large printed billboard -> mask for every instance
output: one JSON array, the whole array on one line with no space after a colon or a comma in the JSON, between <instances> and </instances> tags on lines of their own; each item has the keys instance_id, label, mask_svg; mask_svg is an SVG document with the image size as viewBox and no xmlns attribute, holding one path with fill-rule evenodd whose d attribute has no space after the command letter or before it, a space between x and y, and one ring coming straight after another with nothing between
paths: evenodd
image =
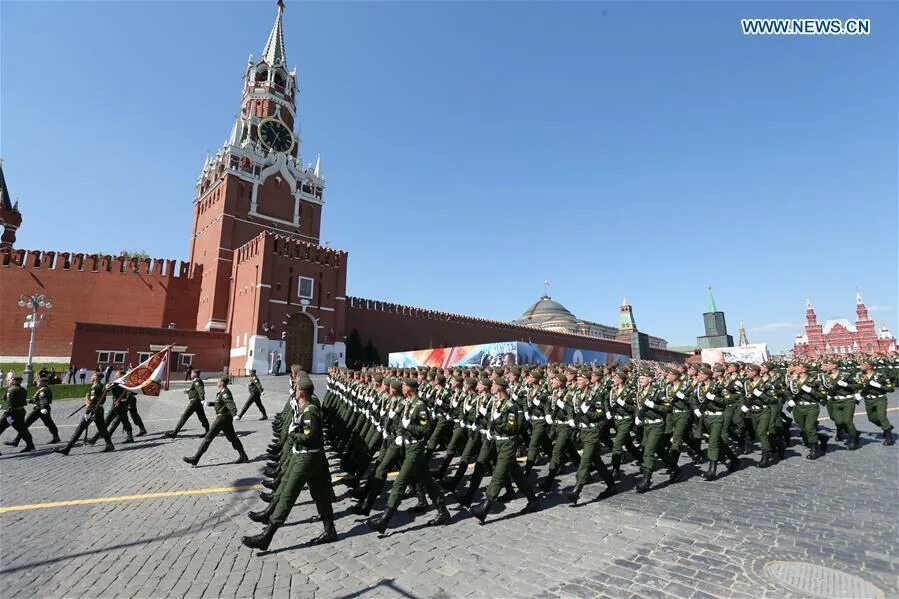
<instances>
[{"instance_id":1,"label":"large printed billboard","mask_svg":"<svg viewBox=\"0 0 899 599\"><path fill-rule=\"evenodd\" d=\"M423 366L432 367L480 366L482 367L521 364L572 363L596 363L603 364L629 361L629 356L567 347L520 342L496 342L475 345L444 348L438 348L389 353L388 363L390 367L407 368Z\"/></svg>"},{"instance_id":2,"label":"large printed billboard","mask_svg":"<svg viewBox=\"0 0 899 599\"><path fill-rule=\"evenodd\" d=\"M703 349L701 353L702 361L711 364L719 363L736 362L740 361L750 363L761 364L769 358L767 344L751 344L745 346Z\"/></svg>"}]
</instances>

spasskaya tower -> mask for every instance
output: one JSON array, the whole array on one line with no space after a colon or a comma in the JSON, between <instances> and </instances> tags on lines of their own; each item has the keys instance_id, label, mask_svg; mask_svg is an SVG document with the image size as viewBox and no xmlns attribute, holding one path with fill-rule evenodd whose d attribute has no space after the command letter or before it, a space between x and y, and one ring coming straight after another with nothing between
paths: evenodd
<instances>
[{"instance_id":1,"label":"spasskaya tower","mask_svg":"<svg viewBox=\"0 0 899 599\"><path fill-rule=\"evenodd\" d=\"M303 165L296 107L297 85L296 69L288 70L283 28L284 3L279 0L276 18L260 58L255 60L250 56L244 74L240 111L223 146L212 156L208 156L197 182L190 259L192 274L203 276L196 327L201 330L226 331L232 292L230 281L236 250L263 232L314 244L319 244L324 184L318 157L314 164Z\"/></svg>"}]
</instances>

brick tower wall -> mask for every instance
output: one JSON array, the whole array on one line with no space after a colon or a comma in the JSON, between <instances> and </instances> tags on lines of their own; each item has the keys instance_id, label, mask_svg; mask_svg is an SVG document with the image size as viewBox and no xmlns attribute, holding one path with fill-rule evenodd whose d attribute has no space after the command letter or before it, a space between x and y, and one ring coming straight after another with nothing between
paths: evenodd
<instances>
[{"instance_id":1,"label":"brick tower wall","mask_svg":"<svg viewBox=\"0 0 899 599\"><path fill-rule=\"evenodd\" d=\"M188 264L174 260L152 259L126 259L103 256L22 249L0 252L0 351L0 357L7 359L27 356L30 330L22 327L27 310L16 305L20 294L43 294L53 300L53 308L47 312L47 321L37 330L35 356L67 358L71 355L76 321L83 322L151 327L167 327L171 322L179 329L195 329L199 291L200 272L188 277Z\"/></svg>"}]
</instances>

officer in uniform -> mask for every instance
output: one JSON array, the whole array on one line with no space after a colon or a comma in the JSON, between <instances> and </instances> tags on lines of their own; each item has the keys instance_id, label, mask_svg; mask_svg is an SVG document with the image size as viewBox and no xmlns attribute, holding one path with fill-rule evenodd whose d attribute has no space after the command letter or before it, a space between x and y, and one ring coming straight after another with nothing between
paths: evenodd
<instances>
[{"instance_id":1,"label":"officer in uniform","mask_svg":"<svg viewBox=\"0 0 899 599\"><path fill-rule=\"evenodd\" d=\"M262 414L261 420L267 420L267 414L261 398L263 393L263 389L255 369L251 369L249 373L248 392L249 396L242 408L238 416L238 420L243 417L251 405L255 404L259 409Z\"/></svg>"},{"instance_id":2,"label":"officer in uniform","mask_svg":"<svg viewBox=\"0 0 899 599\"><path fill-rule=\"evenodd\" d=\"M629 370L627 367L623 366L618 368L612 376L613 383L609 393L608 405L613 418L615 433L613 440L613 444L611 461L612 465L612 474L614 479L620 480L622 476L620 471L623 455L623 450L626 446L632 456L637 456L637 450L633 443L630 433L634 425L634 418L637 408L635 401L635 397L627 383Z\"/></svg>"},{"instance_id":3,"label":"officer in uniform","mask_svg":"<svg viewBox=\"0 0 899 599\"><path fill-rule=\"evenodd\" d=\"M381 534L385 533L390 521L398 508L407 485L414 481L424 486L427 493L437 510L437 516L428 522L428 526L447 525L450 521L451 517L445 505L439 486L434 482L428 469L427 456L424 445L433 430L432 418L427 406L417 397L418 383L415 379L409 378L404 381L402 391L407 401L401 412L394 444L404 450L402 463L388 499L387 508L381 517L368 521L367 525Z\"/></svg>"},{"instance_id":4,"label":"officer in uniform","mask_svg":"<svg viewBox=\"0 0 899 599\"><path fill-rule=\"evenodd\" d=\"M198 419L204 428L207 435L210 431L210 427L204 411L205 392L204 385L200 376L200 371L196 370L193 374L193 378L192 383L189 389L184 392L188 395L189 401L188 406L182 414L174 430L165 433L166 437L173 439L175 438L190 416L195 413Z\"/></svg>"},{"instance_id":5,"label":"officer in uniform","mask_svg":"<svg viewBox=\"0 0 899 599\"><path fill-rule=\"evenodd\" d=\"M7 428L11 426L15 429L19 436L25 440L26 446L20 453L33 451L35 448L32 437L25 423L26 417L25 412L25 408L28 402L26 390L21 386L22 376L14 376L12 385L7 391L6 400L7 404L0 422L0 435Z\"/></svg>"},{"instance_id":6,"label":"officer in uniform","mask_svg":"<svg viewBox=\"0 0 899 599\"><path fill-rule=\"evenodd\" d=\"M537 369L533 369L527 374L526 381L528 388L524 399L526 406L524 414L527 421L530 425L530 435L524 471L526 477L534 467L541 449L547 456L552 454L552 442L549 437L550 426L545 421L546 415L551 408L551 398L542 384L543 372Z\"/></svg>"},{"instance_id":7,"label":"officer in uniform","mask_svg":"<svg viewBox=\"0 0 899 599\"><path fill-rule=\"evenodd\" d=\"M559 373L554 378L552 384L551 406L547 408L548 412L544 417L547 424L554 426L555 436L548 472L540 488L542 492L549 493L555 478L570 455L571 446L576 431L574 417L574 405L571 397L572 393L567 388L568 379L566 375Z\"/></svg>"},{"instance_id":8,"label":"officer in uniform","mask_svg":"<svg viewBox=\"0 0 899 599\"><path fill-rule=\"evenodd\" d=\"M242 543L248 547L261 550L267 550L275 533L285 522L304 486L308 484L311 495L323 524L324 532L314 540L315 545L337 541L331 497L328 464L320 458L324 451L320 408L310 401L315 388L309 377L301 377L296 388L296 409L289 427L286 451L290 451L292 456L281 486L277 502L273 501L265 519L260 521L268 525L260 535L242 537Z\"/></svg>"},{"instance_id":9,"label":"officer in uniform","mask_svg":"<svg viewBox=\"0 0 899 599\"><path fill-rule=\"evenodd\" d=\"M820 378L822 388L827 397L827 409L838 433L837 440L846 440L848 449L853 450L857 449L859 433L854 424L854 412L856 405L855 393L858 387L854 379L847 370L841 369L836 360L832 358L827 358L822 365L823 372Z\"/></svg>"},{"instance_id":10,"label":"officer in uniform","mask_svg":"<svg viewBox=\"0 0 899 599\"><path fill-rule=\"evenodd\" d=\"M703 478L708 481L716 479L718 463L720 452L728 459L728 470L732 472L739 468L738 458L724 440L722 432L724 421L724 413L727 401L723 396L722 386L712 380L713 371L707 368L702 368L699 372L697 385L695 389L696 402L694 412L697 418L701 419L709 435L707 452L709 461L709 465L707 471L703 473Z\"/></svg>"},{"instance_id":11,"label":"officer in uniform","mask_svg":"<svg viewBox=\"0 0 899 599\"><path fill-rule=\"evenodd\" d=\"M801 432L804 442L809 450L806 459L814 460L826 453L828 436L817 431L817 423L820 412L821 402L825 396L819 387L819 381L809 374L808 365L800 362L794 366L796 376L788 379L788 385L791 396L786 405L793 409L793 417Z\"/></svg>"},{"instance_id":12,"label":"officer in uniform","mask_svg":"<svg viewBox=\"0 0 899 599\"><path fill-rule=\"evenodd\" d=\"M106 415L107 429L110 436L113 434L120 422L126 434L126 440L122 443L129 444L134 442L132 432L132 428L128 416L128 396L129 392L120 383L114 382L107 387L107 393L112 395L113 401ZM99 438L100 434L99 430L93 437L88 440L88 444L94 445ZM125 371L119 370L117 374L119 378L125 376Z\"/></svg>"},{"instance_id":13,"label":"officer in uniform","mask_svg":"<svg viewBox=\"0 0 899 599\"><path fill-rule=\"evenodd\" d=\"M772 451L770 420L772 416L771 407L778 404L777 394L772 394L761 375L761 365L749 363L746 367L748 377L742 388L745 398L741 409L744 414L744 418L749 418L757 439L762 449L761 458L758 464L758 468L766 468L774 463Z\"/></svg>"},{"instance_id":14,"label":"officer in uniform","mask_svg":"<svg viewBox=\"0 0 899 599\"><path fill-rule=\"evenodd\" d=\"M643 450L642 479L636 486L636 491L641 494L650 490L655 458L657 456L665 463L671 473L669 482L677 482L681 480L681 469L672 459L665 435L665 416L672 411L672 404L666 400L663 390L658 389L654 386L652 372L647 370L640 373L638 380L639 387L636 400L638 407L637 418L643 423L643 435L641 445Z\"/></svg>"},{"instance_id":15,"label":"officer in uniform","mask_svg":"<svg viewBox=\"0 0 899 599\"><path fill-rule=\"evenodd\" d=\"M230 381L229 377L224 377L219 380L215 404L216 417L202 441L197 453L191 457L186 456L181 459L187 463L196 466L203 455L219 432L223 432L239 455L238 459L235 463L247 463L249 460L241 443L234 429L233 421L237 419L237 409L234 403L232 394L228 388Z\"/></svg>"},{"instance_id":16,"label":"officer in uniform","mask_svg":"<svg viewBox=\"0 0 899 599\"><path fill-rule=\"evenodd\" d=\"M79 438L88 428L92 420L95 422L97 429L106 442L103 452L109 452L114 450L110 435L106 427L103 411L103 406L106 396L106 390L102 384L103 375L99 373L94 373L91 378L91 387L86 396L86 408L81 420L66 447L57 449L54 451L67 456L71 449Z\"/></svg>"},{"instance_id":17,"label":"officer in uniform","mask_svg":"<svg viewBox=\"0 0 899 599\"><path fill-rule=\"evenodd\" d=\"M40 378L34 395L30 402L33 406L32 410L28 414L24 421L24 426L27 430L36 420L40 419L52 435L51 444L60 443L61 441L58 435L58 430L51 416L52 392L47 384L47 378ZM5 442L8 445L16 447L21 439L21 434L17 434L16 438L12 441Z\"/></svg>"},{"instance_id":18,"label":"officer in uniform","mask_svg":"<svg viewBox=\"0 0 899 599\"><path fill-rule=\"evenodd\" d=\"M894 386L890 379L875 372L873 364L869 361L865 361L860 364L860 371L857 378L857 383L860 387L859 394L864 399L867 417L869 421L882 429L883 433L883 444L889 446L894 445L893 426L888 419L886 410L887 404L886 393L893 391Z\"/></svg>"},{"instance_id":19,"label":"officer in uniform","mask_svg":"<svg viewBox=\"0 0 899 599\"><path fill-rule=\"evenodd\" d=\"M520 441L519 430L524 421L522 409L507 393L509 384L503 377L493 379L491 390L497 399L491 412L486 435L489 441L495 443L496 461L491 480L487 490L485 502L471 511L482 524L484 522L501 489L509 477L527 497L528 502L520 513L525 514L536 511L539 506L538 500L517 462L516 453Z\"/></svg>"},{"instance_id":20,"label":"officer in uniform","mask_svg":"<svg viewBox=\"0 0 899 599\"><path fill-rule=\"evenodd\" d=\"M566 496L572 507L576 505L582 491L588 481L591 469L596 469L607 486L599 495L599 499L604 499L617 493L616 485L610 471L606 467L601 457L600 428L607 423L611 416L601 389L590 387L591 372L585 369L580 371L577 376L578 391L575 397L575 416L582 445L582 453L576 477L576 485Z\"/></svg>"}]
</instances>

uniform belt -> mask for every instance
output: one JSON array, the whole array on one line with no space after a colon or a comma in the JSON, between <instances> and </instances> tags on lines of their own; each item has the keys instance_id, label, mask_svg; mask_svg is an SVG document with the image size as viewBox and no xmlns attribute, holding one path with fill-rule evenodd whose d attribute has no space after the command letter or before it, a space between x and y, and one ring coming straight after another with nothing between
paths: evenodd
<instances>
[{"instance_id":1,"label":"uniform belt","mask_svg":"<svg viewBox=\"0 0 899 599\"><path fill-rule=\"evenodd\" d=\"M664 420L662 419L652 419L650 420L643 420L644 424L653 424L660 423Z\"/></svg>"},{"instance_id":2,"label":"uniform belt","mask_svg":"<svg viewBox=\"0 0 899 599\"><path fill-rule=\"evenodd\" d=\"M714 412L708 411L704 413L704 415L713 416L719 416L723 414L723 412L717 411L719 412Z\"/></svg>"},{"instance_id":3,"label":"uniform belt","mask_svg":"<svg viewBox=\"0 0 899 599\"><path fill-rule=\"evenodd\" d=\"M493 436L493 440L509 440L513 437L503 436Z\"/></svg>"},{"instance_id":4,"label":"uniform belt","mask_svg":"<svg viewBox=\"0 0 899 599\"><path fill-rule=\"evenodd\" d=\"M584 423L585 428L594 428L599 425L596 423Z\"/></svg>"},{"instance_id":5,"label":"uniform belt","mask_svg":"<svg viewBox=\"0 0 899 599\"><path fill-rule=\"evenodd\" d=\"M799 400L798 405L818 405L817 402L804 401L800 401Z\"/></svg>"},{"instance_id":6,"label":"uniform belt","mask_svg":"<svg viewBox=\"0 0 899 599\"><path fill-rule=\"evenodd\" d=\"M297 450L294 448L292 448L293 453L296 454L306 454L317 453L322 450L318 449L309 450L307 449L301 450Z\"/></svg>"},{"instance_id":7,"label":"uniform belt","mask_svg":"<svg viewBox=\"0 0 899 599\"><path fill-rule=\"evenodd\" d=\"M620 416L615 416L615 419L618 420L623 420L631 418L631 416L629 413L628 415Z\"/></svg>"},{"instance_id":8,"label":"uniform belt","mask_svg":"<svg viewBox=\"0 0 899 599\"><path fill-rule=\"evenodd\" d=\"M840 399L838 400L847 399L853 399L854 397L854 395L838 395L840 396L836 396L832 399Z\"/></svg>"},{"instance_id":9,"label":"uniform belt","mask_svg":"<svg viewBox=\"0 0 899 599\"><path fill-rule=\"evenodd\" d=\"M420 442L420 440L412 440L410 441L404 441L404 445L412 445L416 444Z\"/></svg>"},{"instance_id":10,"label":"uniform belt","mask_svg":"<svg viewBox=\"0 0 899 599\"><path fill-rule=\"evenodd\" d=\"M687 410L681 409L673 409L672 412L675 413L682 413L687 412Z\"/></svg>"}]
</instances>

